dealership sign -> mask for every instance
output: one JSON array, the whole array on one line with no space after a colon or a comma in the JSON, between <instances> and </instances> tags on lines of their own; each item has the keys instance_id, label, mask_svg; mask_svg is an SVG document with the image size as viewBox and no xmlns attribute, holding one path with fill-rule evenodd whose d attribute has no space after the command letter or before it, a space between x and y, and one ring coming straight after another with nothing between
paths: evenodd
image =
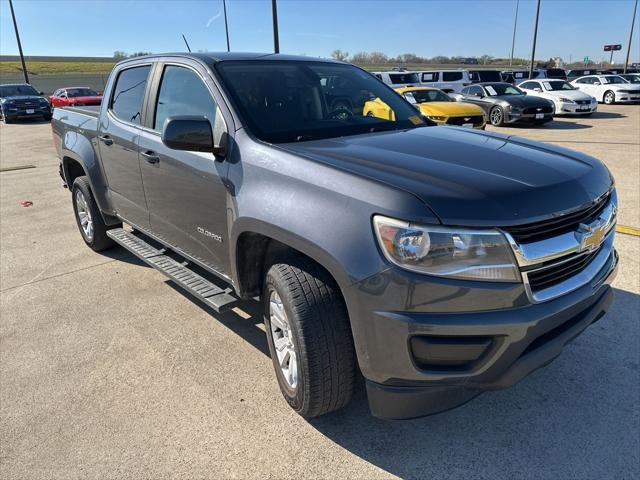
<instances>
[{"instance_id":1,"label":"dealership sign","mask_svg":"<svg viewBox=\"0 0 640 480\"><path fill-rule=\"evenodd\" d=\"M621 44L618 44L614 45L605 45L604 47L604 51L617 51L622 49L622 45Z\"/></svg>"}]
</instances>

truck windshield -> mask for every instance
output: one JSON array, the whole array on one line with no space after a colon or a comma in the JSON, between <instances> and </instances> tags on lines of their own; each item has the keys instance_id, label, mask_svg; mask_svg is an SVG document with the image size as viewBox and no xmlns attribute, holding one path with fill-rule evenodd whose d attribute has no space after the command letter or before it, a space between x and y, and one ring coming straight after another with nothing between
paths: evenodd
<instances>
[{"instance_id":1,"label":"truck windshield","mask_svg":"<svg viewBox=\"0 0 640 480\"><path fill-rule=\"evenodd\" d=\"M287 61L225 61L218 63L216 67L236 108L252 133L262 140L272 143L281 143L339 137L388 130L410 129L427 125L416 109L390 88L368 73L350 65L323 62ZM377 98L385 103L393 113L385 119L363 115L365 103Z\"/></svg>"},{"instance_id":2,"label":"truck windshield","mask_svg":"<svg viewBox=\"0 0 640 480\"><path fill-rule=\"evenodd\" d=\"M38 92L30 85L6 85L0 86L0 98L24 95L30 95L39 96Z\"/></svg>"}]
</instances>

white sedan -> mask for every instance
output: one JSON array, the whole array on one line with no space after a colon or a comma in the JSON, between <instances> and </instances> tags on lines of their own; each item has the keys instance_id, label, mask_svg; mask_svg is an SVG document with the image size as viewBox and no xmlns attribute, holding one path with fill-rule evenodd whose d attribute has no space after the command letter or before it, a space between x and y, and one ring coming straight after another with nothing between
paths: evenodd
<instances>
[{"instance_id":1,"label":"white sedan","mask_svg":"<svg viewBox=\"0 0 640 480\"><path fill-rule=\"evenodd\" d=\"M640 101L640 85L628 83L625 79L617 75L591 75L578 78L570 83L583 92L593 96L600 102L607 104L612 104L617 102L626 103Z\"/></svg>"},{"instance_id":2,"label":"white sedan","mask_svg":"<svg viewBox=\"0 0 640 480\"><path fill-rule=\"evenodd\" d=\"M527 80L519 84L518 87L526 91L528 95L544 98L553 102L556 115L563 114L574 114L589 115L597 110L597 100L592 96L577 89L565 80L541 79L543 80Z\"/></svg>"}]
</instances>

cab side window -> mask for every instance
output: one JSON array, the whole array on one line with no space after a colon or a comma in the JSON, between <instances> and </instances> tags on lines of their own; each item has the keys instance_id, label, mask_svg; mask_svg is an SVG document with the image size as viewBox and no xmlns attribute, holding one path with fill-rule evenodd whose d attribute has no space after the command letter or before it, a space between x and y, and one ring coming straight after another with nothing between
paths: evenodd
<instances>
[{"instance_id":1,"label":"cab side window","mask_svg":"<svg viewBox=\"0 0 640 480\"><path fill-rule=\"evenodd\" d=\"M151 68L148 64L144 66L129 68L119 73L113 92L110 108L115 116L123 121L133 123L137 125L141 124L141 114L148 77Z\"/></svg>"},{"instance_id":2,"label":"cab side window","mask_svg":"<svg viewBox=\"0 0 640 480\"><path fill-rule=\"evenodd\" d=\"M161 131L166 119L172 116L181 116L190 115L207 117L215 131L218 108L211 94L201 78L191 69L183 67L168 65L164 69L157 101L155 116L153 127L155 131Z\"/></svg>"}]
</instances>

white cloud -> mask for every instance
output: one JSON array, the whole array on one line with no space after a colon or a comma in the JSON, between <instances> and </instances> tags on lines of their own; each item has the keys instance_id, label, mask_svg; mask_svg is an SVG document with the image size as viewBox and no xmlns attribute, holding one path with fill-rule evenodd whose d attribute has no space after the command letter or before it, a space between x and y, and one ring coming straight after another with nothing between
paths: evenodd
<instances>
[{"instance_id":1,"label":"white cloud","mask_svg":"<svg viewBox=\"0 0 640 480\"><path fill-rule=\"evenodd\" d=\"M206 24L206 28L209 28L212 23L221 16L222 12L220 10L219 12L208 20Z\"/></svg>"}]
</instances>

